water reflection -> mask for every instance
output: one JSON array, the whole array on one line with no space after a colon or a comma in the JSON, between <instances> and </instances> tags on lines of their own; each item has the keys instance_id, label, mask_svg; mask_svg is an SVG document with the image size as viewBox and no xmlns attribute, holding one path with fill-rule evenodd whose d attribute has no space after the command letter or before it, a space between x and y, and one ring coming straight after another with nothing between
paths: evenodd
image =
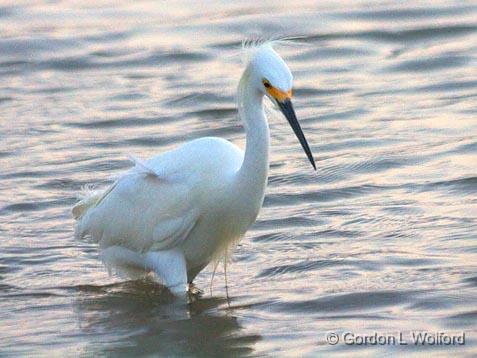
<instances>
[{"instance_id":1,"label":"water reflection","mask_svg":"<svg viewBox=\"0 0 477 358\"><path fill-rule=\"evenodd\" d=\"M214 356L228 356L247 355L253 351L254 344L260 339L260 335L244 334L237 318L229 307L227 299L220 297L201 297L195 294L188 304L177 300L161 286L149 281L130 281L104 286L85 285L77 287L78 295L74 306L81 332L91 338L84 353L91 354L109 354L131 356L150 354L162 356L181 356L188 355L209 357Z\"/></svg>"},{"instance_id":2,"label":"water reflection","mask_svg":"<svg viewBox=\"0 0 477 358\"><path fill-rule=\"evenodd\" d=\"M380 330L384 332L415 329L469 331L469 340L465 347L439 347L441 356L474 355L477 285L476 195L477 113L476 101L477 7L471 2L440 0L424 3L409 0L350 2L293 0L291 6L267 0L260 2L167 2L167 6L155 1L84 2L3 2L0 6L0 198L0 355L22 356L39 355L70 356L82 351L88 355L136 355L142 352L160 355L259 355L314 356L340 351L347 355L396 355L396 347L360 347L326 346L325 333L340 328L358 332ZM318 171L310 171L285 120L270 115L272 141L270 177L265 204L258 221L234 252L228 279L232 310L228 308L219 271L212 296L208 291L212 269L201 272L196 281L206 297L182 308L157 286L141 283L104 284L116 282L100 264L96 245L74 242L70 209L80 188L93 183L105 184L130 167L127 153L145 159L192 139L205 136L220 136L243 146L243 130L236 117L234 96L241 69L239 52L241 39L251 34L303 35L299 45L276 48L294 71L296 110L318 161ZM416 347L415 355L429 357L428 347Z\"/></svg>"}]
</instances>

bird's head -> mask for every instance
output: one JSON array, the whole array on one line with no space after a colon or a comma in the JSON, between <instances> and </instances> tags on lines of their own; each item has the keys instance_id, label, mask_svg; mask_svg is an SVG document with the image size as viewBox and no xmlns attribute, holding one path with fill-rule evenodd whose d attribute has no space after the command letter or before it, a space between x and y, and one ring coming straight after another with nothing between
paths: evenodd
<instances>
[{"instance_id":1,"label":"bird's head","mask_svg":"<svg viewBox=\"0 0 477 358\"><path fill-rule=\"evenodd\" d=\"M249 67L252 72L252 76L253 85L257 88L259 92L268 97L272 102L276 104L286 118L300 142L312 166L316 170L315 162L309 146L298 121L291 101L293 92L292 88L293 77L291 72L284 60L275 52L270 43L264 43L254 49L253 54L249 60Z\"/></svg>"}]
</instances>

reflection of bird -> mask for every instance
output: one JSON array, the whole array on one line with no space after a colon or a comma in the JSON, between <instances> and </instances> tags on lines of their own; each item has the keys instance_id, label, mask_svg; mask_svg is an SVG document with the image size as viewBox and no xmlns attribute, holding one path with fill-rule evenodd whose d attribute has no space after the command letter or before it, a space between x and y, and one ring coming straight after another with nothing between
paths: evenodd
<instances>
[{"instance_id":1,"label":"reflection of bird","mask_svg":"<svg viewBox=\"0 0 477 358\"><path fill-rule=\"evenodd\" d=\"M292 93L292 76L286 64L272 48L271 43L265 43L249 49L250 55L238 88L238 109L246 131L246 148L244 153L237 147L224 139L212 137L201 138L187 143L176 149L162 154L144 162L133 158L135 166L105 191L88 195L73 208L73 214L78 221L76 231L78 237L89 235L99 243L105 263L135 278L152 270L175 294L183 294L197 274L212 260L224 254L229 247L241 237L255 220L262 205L267 181L269 164L269 127L263 108L263 97L267 96L280 108L297 136L311 163L315 167L314 159L298 122L290 100Z\"/></svg>"}]
</instances>

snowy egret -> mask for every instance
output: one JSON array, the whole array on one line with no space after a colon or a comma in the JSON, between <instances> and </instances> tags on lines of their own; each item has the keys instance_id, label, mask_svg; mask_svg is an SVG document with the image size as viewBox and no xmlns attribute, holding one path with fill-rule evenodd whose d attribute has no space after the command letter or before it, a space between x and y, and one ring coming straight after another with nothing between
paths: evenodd
<instances>
[{"instance_id":1,"label":"snowy egret","mask_svg":"<svg viewBox=\"0 0 477 358\"><path fill-rule=\"evenodd\" d=\"M247 230L256 219L263 202L269 167L269 127L263 107L263 99L265 95L277 105L288 121L299 140L312 166L316 169L312 154L295 114L291 101L292 91L292 75L286 64L272 47L272 43L266 42L248 49L249 57L238 87L238 111L246 131L246 141L245 152L227 140L213 137L200 138L187 143L174 150L163 153L145 162L134 158L135 166L103 192L91 192L73 207L73 215L77 219L76 236L80 238L89 235L100 246L102 258L106 265L135 279L151 271L175 294L183 296L198 273L213 260L221 257Z\"/></svg>"}]
</instances>

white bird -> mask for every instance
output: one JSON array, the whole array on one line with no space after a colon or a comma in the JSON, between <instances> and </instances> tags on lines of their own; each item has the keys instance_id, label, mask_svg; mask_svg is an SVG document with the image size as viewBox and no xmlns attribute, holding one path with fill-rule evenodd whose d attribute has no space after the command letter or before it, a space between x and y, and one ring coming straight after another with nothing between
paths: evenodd
<instances>
[{"instance_id":1,"label":"white bird","mask_svg":"<svg viewBox=\"0 0 477 358\"><path fill-rule=\"evenodd\" d=\"M184 296L197 274L213 260L225 254L228 249L241 238L256 219L263 202L269 167L269 128L263 105L263 99L265 95L280 108L297 136L312 165L316 169L311 151L298 122L291 102L292 90L292 74L284 61L274 50L270 41L253 47L238 87L238 110L246 132L246 145L245 152L227 140L214 137L205 137L188 142L174 150L163 153L145 162L133 158L135 166L103 192L90 194L73 207L73 215L77 220L76 235L79 239L88 235L100 245L102 259L106 265L126 274L132 278L138 278L151 271L175 294Z\"/></svg>"}]
</instances>

